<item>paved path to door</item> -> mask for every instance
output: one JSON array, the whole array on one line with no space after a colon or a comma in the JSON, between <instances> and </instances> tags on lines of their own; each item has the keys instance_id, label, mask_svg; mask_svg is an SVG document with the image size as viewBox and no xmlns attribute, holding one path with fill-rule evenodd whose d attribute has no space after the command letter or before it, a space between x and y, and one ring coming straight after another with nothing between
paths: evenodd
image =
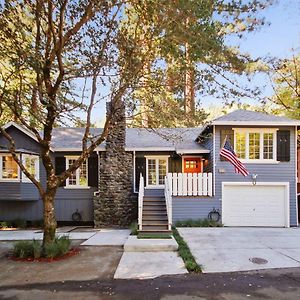
<instances>
[{"instance_id":1,"label":"paved path to door","mask_svg":"<svg viewBox=\"0 0 300 300\"><path fill-rule=\"evenodd\" d=\"M300 267L300 228L179 228L179 233L187 243L198 264L202 265L203 271L207 273L243 271L260 269L283 268Z\"/></svg>"}]
</instances>

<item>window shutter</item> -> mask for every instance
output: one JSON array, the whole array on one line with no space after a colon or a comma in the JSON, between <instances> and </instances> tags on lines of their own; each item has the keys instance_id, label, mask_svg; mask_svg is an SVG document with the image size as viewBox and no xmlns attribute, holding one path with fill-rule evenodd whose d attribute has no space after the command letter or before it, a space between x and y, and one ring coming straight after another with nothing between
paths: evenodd
<instances>
[{"instance_id":1,"label":"window shutter","mask_svg":"<svg viewBox=\"0 0 300 300\"><path fill-rule=\"evenodd\" d=\"M286 130L281 130L277 131L277 161L280 161L285 162L290 161L290 131Z\"/></svg>"},{"instance_id":2,"label":"window shutter","mask_svg":"<svg viewBox=\"0 0 300 300\"><path fill-rule=\"evenodd\" d=\"M169 163L169 172L174 173L181 173L182 171L182 158L178 155L174 155L170 157L169 160L168 165Z\"/></svg>"},{"instance_id":3,"label":"window shutter","mask_svg":"<svg viewBox=\"0 0 300 300\"><path fill-rule=\"evenodd\" d=\"M55 157L55 174L58 175L59 175L66 170L66 161L65 157ZM66 184L65 180L60 186L65 186Z\"/></svg>"},{"instance_id":4,"label":"window shutter","mask_svg":"<svg viewBox=\"0 0 300 300\"><path fill-rule=\"evenodd\" d=\"M218 150L221 150L221 148L223 145L226 135L227 135L227 137L232 146L234 146L234 131L231 129L223 129L225 130L220 130L220 149ZM220 156L220 160L222 161L226 161L226 159L224 157Z\"/></svg>"},{"instance_id":5,"label":"window shutter","mask_svg":"<svg viewBox=\"0 0 300 300\"><path fill-rule=\"evenodd\" d=\"M99 176L98 167L98 156L96 155L94 155L88 158L88 186L93 187L98 187L98 174Z\"/></svg>"},{"instance_id":6,"label":"window shutter","mask_svg":"<svg viewBox=\"0 0 300 300\"><path fill-rule=\"evenodd\" d=\"M144 185L146 185L146 158L142 157L136 157L135 167L136 181L135 183L137 192L139 188L140 173L144 178Z\"/></svg>"}]
</instances>

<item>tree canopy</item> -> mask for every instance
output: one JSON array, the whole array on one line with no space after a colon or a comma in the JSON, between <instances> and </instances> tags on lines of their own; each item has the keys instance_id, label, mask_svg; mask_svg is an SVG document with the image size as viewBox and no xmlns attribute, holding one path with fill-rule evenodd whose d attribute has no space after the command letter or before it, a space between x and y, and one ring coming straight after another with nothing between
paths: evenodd
<instances>
[{"instance_id":1,"label":"tree canopy","mask_svg":"<svg viewBox=\"0 0 300 300\"><path fill-rule=\"evenodd\" d=\"M248 74L250 67L254 62L248 55L239 52L239 50L228 45L228 37L235 35L242 37L244 33L255 30L264 24L264 19L258 16L261 10L270 5L270 1L198 1L194 0L182 1L164 1L149 0L130 4L125 12L127 17L124 25L128 28L133 24L137 27L139 37L137 46L145 59L143 71L143 76L140 81L140 86L134 93L135 104L139 113L135 119L135 125L146 123L146 126L193 126L198 125L205 119L207 115L200 106L201 101L195 102L208 94L222 99L237 98L245 96L252 96L256 93L248 88L242 87L232 75ZM129 36L133 31L128 31Z\"/></svg>"}]
</instances>

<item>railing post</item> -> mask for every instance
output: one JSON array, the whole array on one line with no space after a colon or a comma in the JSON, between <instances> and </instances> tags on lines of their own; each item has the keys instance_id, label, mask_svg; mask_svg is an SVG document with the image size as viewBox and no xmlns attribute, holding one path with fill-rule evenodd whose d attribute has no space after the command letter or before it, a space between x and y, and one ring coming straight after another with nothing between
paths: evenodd
<instances>
[{"instance_id":1,"label":"railing post","mask_svg":"<svg viewBox=\"0 0 300 300\"><path fill-rule=\"evenodd\" d=\"M139 188L138 201L138 224L139 230L142 230L142 223L143 207L144 189L144 180L142 174L140 174Z\"/></svg>"}]
</instances>

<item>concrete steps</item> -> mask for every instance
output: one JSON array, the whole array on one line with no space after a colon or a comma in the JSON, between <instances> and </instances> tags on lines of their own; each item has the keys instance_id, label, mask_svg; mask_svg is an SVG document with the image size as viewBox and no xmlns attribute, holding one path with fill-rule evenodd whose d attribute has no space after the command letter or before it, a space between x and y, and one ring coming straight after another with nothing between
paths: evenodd
<instances>
[{"instance_id":1,"label":"concrete steps","mask_svg":"<svg viewBox=\"0 0 300 300\"><path fill-rule=\"evenodd\" d=\"M127 252L144 252L173 251L177 251L178 249L178 245L173 237L169 239L138 239L137 236L129 236L124 246L124 251Z\"/></svg>"}]
</instances>

